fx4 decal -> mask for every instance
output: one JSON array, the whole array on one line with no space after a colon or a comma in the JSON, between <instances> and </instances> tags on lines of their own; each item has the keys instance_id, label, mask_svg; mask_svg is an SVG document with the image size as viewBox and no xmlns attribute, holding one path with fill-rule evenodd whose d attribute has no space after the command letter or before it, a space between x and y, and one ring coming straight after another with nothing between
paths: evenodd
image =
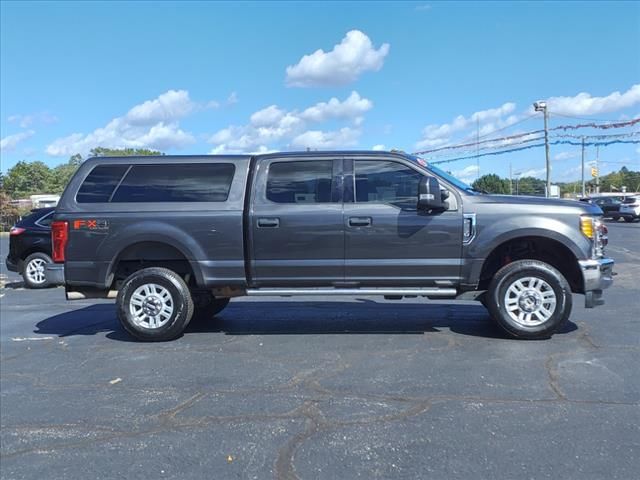
<instances>
[{"instance_id":1,"label":"fx4 decal","mask_svg":"<svg viewBox=\"0 0 640 480\"><path fill-rule=\"evenodd\" d=\"M108 230L108 221L103 219L83 219L81 220L74 220L72 224L74 230Z\"/></svg>"}]
</instances>

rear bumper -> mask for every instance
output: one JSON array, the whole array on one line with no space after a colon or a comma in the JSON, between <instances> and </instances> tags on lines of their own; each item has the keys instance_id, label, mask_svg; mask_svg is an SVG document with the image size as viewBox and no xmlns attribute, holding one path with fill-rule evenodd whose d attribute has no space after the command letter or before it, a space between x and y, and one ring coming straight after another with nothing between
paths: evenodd
<instances>
[{"instance_id":1,"label":"rear bumper","mask_svg":"<svg viewBox=\"0 0 640 480\"><path fill-rule=\"evenodd\" d=\"M60 263L50 263L45 266L45 275L47 282L51 285L61 285L65 283L64 264Z\"/></svg>"},{"instance_id":2,"label":"rear bumper","mask_svg":"<svg viewBox=\"0 0 640 480\"><path fill-rule=\"evenodd\" d=\"M7 255L5 262L7 269L8 270L14 272L18 272L18 265L17 261L16 261L8 256Z\"/></svg>"},{"instance_id":3,"label":"rear bumper","mask_svg":"<svg viewBox=\"0 0 640 480\"><path fill-rule=\"evenodd\" d=\"M591 308L604 304L603 290L609 288L613 282L613 268L615 263L613 259L604 258L595 260L594 259L578 261L583 275L585 296L585 308Z\"/></svg>"}]
</instances>

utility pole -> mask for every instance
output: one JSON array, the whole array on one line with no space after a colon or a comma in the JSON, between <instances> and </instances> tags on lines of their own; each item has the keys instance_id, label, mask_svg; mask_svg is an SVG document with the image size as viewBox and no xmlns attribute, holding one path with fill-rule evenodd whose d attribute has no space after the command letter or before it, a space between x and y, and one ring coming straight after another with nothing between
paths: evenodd
<instances>
[{"instance_id":1,"label":"utility pole","mask_svg":"<svg viewBox=\"0 0 640 480\"><path fill-rule=\"evenodd\" d=\"M477 122L476 143L476 152L477 172L477 180L479 177L480 170L479 159L479 118L477 118Z\"/></svg>"},{"instance_id":2,"label":"utility pole","mask_svg":"<svg viewBox=\"0 0 640 480\"><path fill-rule=\"evenodd\" d=\"M599 146L596 146L596 158L595 162L596 168L596 193L600 193L599 169Z\"/></svg>"},{"instance_id":3,"label":"utility pole","mask_svg":"<svg viewBox=\"0 0 640 480\"><path fill-rule=\"evenodd\" d=\"M544 132L545 144L546 166L546 195L547 199L550 195L551 179L551 169L549 152L548 131L548 112L547 105L545 101L538 101L533 104L535 111L542 111L544 118Z\"/></svg>"},{"instance_id":4,"label":"utility pole","mask_svg":"<svg viewBox=\"0 0 640 480\"><path fill-rule=\"evenodd\" d=\"M510 161L509 166L509 170L510 188L510 195L513 195L513 186L512 169L512 165Z\"/></svg>"},{"instance_id":5,"label":"utility pole","mask_svg":"<svg viewBox=\"0 0 640 480\"><path fill-rule=\"evenodd\" d=\"M584 173L585 165L585 139L583 135L582 140L582 147L581 166L581 170L582 174L581 174L582 196L583 198L586 197L585 180L585 171Z\"/></svg>"}]
</instances>

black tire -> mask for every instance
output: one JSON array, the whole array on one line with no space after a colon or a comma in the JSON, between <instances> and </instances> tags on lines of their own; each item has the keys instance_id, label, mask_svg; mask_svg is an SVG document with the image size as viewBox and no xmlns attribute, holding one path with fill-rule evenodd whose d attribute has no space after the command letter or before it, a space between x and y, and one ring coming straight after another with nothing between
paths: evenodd
<instances>
[{"instance_id":1,"label":"black tire","mask_svg":"<svg viewBox=\"0 0 640 480\"><path fill-rule=\"evenodd\" d=\"M187 326L193 315L194 307L188 286L180 276L171 270L158 267L152 267L137 271L125 279L118 293L117 300L117 310L120 323L125 330L136 339L143 341L165 341L174 339L180 336ZM147 326L131 312L138 307L138 314L144 317L143 307L132 302L132 298L135 294L134 302L142 293L139 289L144 286L152 289L152 294L145 294L144 298L149 297L150 306L145 303L145 307L153 308L157 306L157 302L161 303L163 311L165 306L171 309L171 313L167 314L167 318L159 320L163 325L155 326L151 325L153 319L159 319L160 315L153 317L146 315ZM164 295L166 291L170 295L169 301Z\"/></svg>"},{"instance_id":2,"label":"black tire","mask_svg":"<svg viewBox=\"0 0 640 480\"><path fill-rule=\"evenodd\" d=\"M624 219L626 222L630 223L634 221L635 220L634 217L625 216Z\"/></svg>"},{"instance_id":3,"label":"black tire","mask_svg":"<svg viewBox=\"0 0 640 480\"><path fill-rule=\"evenodd\" d=\"M497 272L491 282L485 298L486 306L494 320L507 332L511 335L518 338L529 339L549 338L569 317L572 309L572 294L569 284L559 271L547 263L536 260L518 260L505 266ZM511 304L509 308L514 316L518 316L519 320L512 317L505 304L508 300ZM547 319L542 319L537 315L545 315L550 309L552 313ZM524 287L526 282L526 286L522 294L514 293L517 288ZM555 308L551 310L551 300L555 296ZM537 312L527 313L527 308L534 308ZM507 293L512 285L513 289L509 293L510 300L506 298ZM540 285L540 288L533 287L531 283ZM528 281L529 278L538 280L535 282ZM520 280L521 284L514 284ZM520 318L521 313L524 318Z\"/></svg>"},{"instance_id":4,"label":"black tire","mask_svg":"<svg viewBox=\"0 0 640 480\"><path fill-rule=\"evenodd\" d=\"M52 263L52 259L46 253L37 252L28 256L24 261L22 272L22 276L26 287L32 289L39 289L48 287L49 283L46 278L44 269L46 265Z\"/></svg>"},{"instance_id":5,"label":"black tire","mask_svg":"<svg viewBox=\"0 0 640 480\"><path fill-rule=\"evenodd\" d=\"M205 291L192 291L192 296L194 304L194 312L193 319L199 321L211 319L223 310L230 303L230 298L215 298L211 292Z\"/></svg>"}]
</instances>

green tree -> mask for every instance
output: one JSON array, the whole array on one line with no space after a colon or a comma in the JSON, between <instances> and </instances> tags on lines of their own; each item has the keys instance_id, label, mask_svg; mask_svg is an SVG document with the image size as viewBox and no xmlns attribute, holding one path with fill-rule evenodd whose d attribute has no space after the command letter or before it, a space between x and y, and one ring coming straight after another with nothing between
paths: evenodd
<instances>
[{"instance_id":1,"label":"green tree","mask_svg":"<svg viewBox=\"0 0 640 480\"><path fill-rule=\"evenodd\" d=\"M485 174L472 183L472 187L477 190L495 194L509 194L510 192L509 179L503 179L495 174Z\"/></svg>"},{"instance_id":2,"label":"green tree","mask_svg":"<svg viewBox=\"0 0 640 480\"><path fill-rule=\"evenodd\" d=\"M51 171L47 165L40 161L30 162L21 161L9 169L4 179L3 186L4 190L13 198L17 198L39 193L49 193L45 191L49 185L51 178Z\"/></svg>"},{"instance_id":3,"label":"green tree","mask_svg":"<svg viewBox=\"0 0 640 480\"><path fill-rule=\"evenodd\" d=\"M517 190L518 195L540 195L544 196L545 192L546 185L544 180L529 176L530 177L523 177L517 180L517 188L514 188L514 192Z\"/></svg>"},{"instance_id":4,"label":"green tree","mask_svg":"<svg viewBox=\"0 0 640 480\"><path fill-rule=\"evenodd\" d=\"M79 166L75 155L70 158L68 163L59 165L52 169L47 186L48 193L57 194L61 194L71 178Z\"/></svg>"},{"instance_id":5,"label":"green tree","mask_svg":"<svg viewBox=\"0 0 640 480\"><path fill-rule=\"evenodd\" d=\"M119 149L115 149L103 147L96 147L90 151L90 156L94 157L107 156L119 157L128 156L148 156L165 155L162 152L148 149L128 148Z\"/></svg>"}]
</instances>

